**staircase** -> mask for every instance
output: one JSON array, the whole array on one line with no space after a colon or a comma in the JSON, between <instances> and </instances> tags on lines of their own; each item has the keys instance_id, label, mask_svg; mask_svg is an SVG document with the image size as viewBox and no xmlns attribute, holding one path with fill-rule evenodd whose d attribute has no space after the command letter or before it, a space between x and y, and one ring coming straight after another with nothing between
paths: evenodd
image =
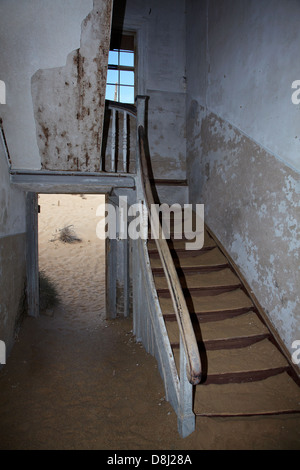
<instances>
[{"instance_id":1,"label":"staircase","mask_svg":"<svg viewBox=\"0 0 300 470\"><path fill-rule=\"evenodd\" d=\"M128 250L130 262L129 270L132 293L133 319L133 332L137 341L142 342L147 352L155 356L165 389L166 398L171 404L177 414L179 434L184 438L195 430L197 416L214 418L264 416L300 413L300 382L298 372L290 362L289 354L277 336L246 282L226 251L209 228L205 227L203 247L199 251L186 250L185 243L190 240L172 238L168 240L156 235L155 241L147 231L148 219L152 207L162 202L171 203L162 196L181 197L181 207L186 201L186 187L183 192L167 191L153 187L157 181L153 181L150 153L146 130L146 96L138 96L135 110L112 102L108 105L120 113L128 113L136 120L137 150L135 169L135 200L142 216L141 233L147 235L129 240ZM112 147L113 163L117 160L114 141ZM128 168L125 150L123 156L124 169ZM123 149L128 147L125 133ZM111 171L116 171L117 165L113 164ZM117 135L113 127L112 136ZM117 120L112 119L114 127ZM163 179L158 185L165 184Z\"/></svg>"},{"instance_id":2,"label":"staircase","mask_svg":"<svg viewBox=\"0 0 300 470\"><path fill-rule=\"evenodd\" d=\"M185 251L185 240L169 240L169 246L185 297L192 321L199 348L202 365L202 379L200 384L195 386L193 409L196 416L217 417L259 416L300 413L300 393L298 377L277 343L275 338L252 299L240 275L210 230L206 226L204 246L200 251ZM163 317L179 375L179 332L171 298L155 241L148 240L148 251L152 273Z\"/></svg>"}]
</instances>

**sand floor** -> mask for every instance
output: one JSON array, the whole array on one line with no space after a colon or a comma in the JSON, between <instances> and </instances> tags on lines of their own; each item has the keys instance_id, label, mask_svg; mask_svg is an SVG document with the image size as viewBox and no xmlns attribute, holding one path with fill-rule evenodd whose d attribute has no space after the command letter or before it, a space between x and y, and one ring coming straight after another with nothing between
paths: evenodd
<instances>
[{"instance_id":1,"label":"sand floor","mask_svg":"<svg viewBox=\"0 0 300 470\"><path fill-rule=\"evenodd\" d=\"M67 196L58 195L40 197L41 212L39 219L40 232L39 236L40 266L60 286L61 302L59 306L36 319L26 317L7 363L0 371L0 449L64 449L153 450L276 449L300 449L300 418L291 416L260 418L213 419L209 418L197 419L197 431L185 439L181 439L177 432L177 418L172 408L165 398L163 384L158 371L156 361L134 340L131 319L105 320L105 299L104 242L96 238L96 208L100 201L96 196ZM59 229L71 223L82 242L71 245L52 240Z\"/></svg>"}]
</instances>

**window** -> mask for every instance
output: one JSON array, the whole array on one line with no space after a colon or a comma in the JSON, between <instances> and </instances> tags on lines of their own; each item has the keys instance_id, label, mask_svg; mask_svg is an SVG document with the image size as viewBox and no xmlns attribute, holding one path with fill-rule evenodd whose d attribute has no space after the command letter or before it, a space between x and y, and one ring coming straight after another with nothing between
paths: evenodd
<instances>
[{"instance_id":1,"label":"window","mask_svg":"<svg viewBox=\"0 0 300 470\"><path fill-rule=\"evenodd\" d=\"M135 84L134 55L134 36L122 36L123 41L120 48L114 48L109 51L108 66L107 78L106 99L109 100L125 103L134 103L135 95Z\"/></svg>"}]
</instances>

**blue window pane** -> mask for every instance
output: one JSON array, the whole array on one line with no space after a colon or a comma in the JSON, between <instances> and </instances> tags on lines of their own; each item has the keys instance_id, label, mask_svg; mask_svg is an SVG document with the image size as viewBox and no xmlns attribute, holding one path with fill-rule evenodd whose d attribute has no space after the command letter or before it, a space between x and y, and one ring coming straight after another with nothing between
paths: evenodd
<instances>
[{"instance_id":1,"label":"blue window pane","mask_svg":"<svg viewBox=\"0 0 300 470\"><path fill-rule=\"evenodd\" d=\"M132 52L120 52L120 65L124 66L128 66L133 67L134 65L134 53Z\"/></svg>"},{"instance_id":2,"label":"blue window pane","mask_svg":"<svg viewBox=\"0 0 300 470\"><path fill-rule=\"evenodd\" d=\"M120 84L123 85L134 85L134 72L128 71L121 71L120 74Z\"/></svg>"},{"instance_id":3,"label":"blue window pane","mask_svg":"<svg viewBox=\"0 0 300 470\"><path fill-rule=\"evenodd\" d=\"M107 75L107 83L112 84L114 84L118 82L118 71L116 70L108 70Z\"/></svg>"},{"instance_id":4,"label":"blue window pane","mask_svg":"<svg viewBox=\"0 0 300 470\"><path fill-rule=\"evenodd\" d=\"M117 65L118 65L118 52L116 51L109 51L108 64Z\"/></svg>"},{"instance_id":5,"label":"blue window pane","mask_svg":"<svg viewBox=\"0 0 300 470\"><path fill-rule=\"evenodd\" d=\"M113 101L115 101L115 97L116 87L115 85L107 85L106 90L106 95L105 99Z\"/></svg>"},{"instance_id":6,"label":"blue window pane","mask_svg":"<svg viewBox=\"0 0 300 470\"><path fill-rule=\"evenodd\" d=\"M128 86L122 87L121 85L120 90L120 102L127 103L134 103L134 88L132 87L126 87Z\"/></svg>"}]
</instances>

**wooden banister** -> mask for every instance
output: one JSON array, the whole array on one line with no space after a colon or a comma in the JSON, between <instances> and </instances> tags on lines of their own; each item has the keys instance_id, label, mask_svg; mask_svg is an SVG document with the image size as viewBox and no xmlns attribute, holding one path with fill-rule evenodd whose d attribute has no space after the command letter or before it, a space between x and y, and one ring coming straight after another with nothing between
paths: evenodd
<instances>
[{"instance_id":1,"label":"wooden banister","mask_svg":"<svg viewBox=\"0 0 300 470\"><path fill-rule=\"evenodd\" d=\"M108 100L106 100L106 105L108 108L109 109L115 109L118 111L124 111L133 116L134 117L136 117L137 113L136 106L134 105L124 103Z\"/></svg>"},{"instance_id":2,"label":"wooden banister","mask_svg":"<svg viewBox=\"0 0 300 470\"><path fill-rule=\"evenodd\" d=\"M167 242L163 235L163 228L160 222L157 214L158 227L152 227L157 247L167 281L175 312L179 329L181 341L185 354L186 362L186 372L188 380L193 386L201 382L202 371L200 355L198 346L187 305L169 247ZM137 96L138 106L111 101L106 101L106 106L113 112L112 147L112 171L115 171L115 160L114 156L115 150L114 142L115 138L116 112L124 113L124 120L127 113L137 119L138 133L139 159L136 163L138 175L140 173L143 196L150 216L152 210L157 210L153 194L149 176L147 159L148 155L148 143L145 130L145 109L146 97L142 96ZM127 138L124 125L124 132L123 139ZM123 165L125 165L125 150L124 151L124 161ZM126 145L125 139L123 143L125 149Z\"/></svg>"},{"instance_id":3,"label":"wooden banister","mask_svg":"<svg viewBox=\"0 0 300 470\"><path fill-rule=\"evenodd\" d=\"M198 346L188 309L175 266L167 242L164 238L159 236L163 229L159 221L159 227L152 227L157 247L168 284L175 312L182 341L186 356L187 368L187 376L190 383L194 385L198 384L201 380L202 372L200 355ZM147 205L149 215L151 210L156 209L155 202L149 178L147 162L147 140L144 128L143 126L138 126L140 158L140 168L143 190L144 188L145 201Z\"/></svg>"}]
</instances>

